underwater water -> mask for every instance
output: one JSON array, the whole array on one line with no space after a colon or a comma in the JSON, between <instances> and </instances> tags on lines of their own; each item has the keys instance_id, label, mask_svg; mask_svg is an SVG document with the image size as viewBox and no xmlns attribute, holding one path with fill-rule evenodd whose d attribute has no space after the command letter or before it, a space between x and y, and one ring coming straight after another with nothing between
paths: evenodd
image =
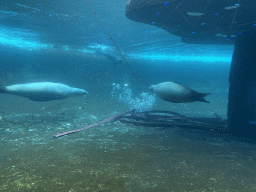
<instances>
[{"instance_id":1,"label":"underwater water","mask_svg":"<svg viewBox=\"0 0 256 192\"><path fill-rule=\"evenodd\" d=\"M256 150L254 143L242 140L225 133L217 132L212 129L189 128L179 124L167 127L138 126L115 120L93 128L57 138L52 138L56 134L88 126L97 123L114 115L135 109L142 111L153 110L164 110L176 112L189 117L199 117L214 118L216 113L220 118L226 119L229 81L228 82L233 46L211 45L189 45L182 43L180 39L160 29L130 21L124 15L125 1L79 1L75 3L46 1L42 3L16 1L12 2L7 0L0 4L0 20L1 29L0 48L0 86L6 86L15 84L47 81L61 83L89 91L88 95L44 102L32 101L26 98L8 94L0 94L0 191L59 191L63 192L88 191L96 192L101 191L117 192L144 191L175 191L255 191ZM149 90L149 86L167 81L172 81L202 93L210 93L205 99L211 103L196 102L190 103L171 103L162 100ZM108 37L109 32L130 66L131 71L124 61L119 62L120 54ZM97 12L98 16L93 15L93 11ZM109 58L104 54L109 51Z\"/></svg>"}]
</instances>

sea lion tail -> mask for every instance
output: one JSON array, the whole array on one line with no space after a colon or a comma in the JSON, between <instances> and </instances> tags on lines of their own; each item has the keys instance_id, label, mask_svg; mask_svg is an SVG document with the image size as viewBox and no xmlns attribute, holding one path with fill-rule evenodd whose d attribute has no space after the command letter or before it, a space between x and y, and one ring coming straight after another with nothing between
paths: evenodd
<instances>
[{"instance_id":1,"label":"sea lion tail","mask_svg":"<svg viewBox=\"0 0 256 192\"><path fill-rule=\"evenodd\" d=\"M210 93L198 93L199 98L198 96L199 100L199 101L207 103L211 103L209 101L205 100L204 96L205 97L208 95L210 95Z\"/></svg>"},{"instance_id":2,"label":"sea lion tail","mask_svg":"<svg viewBox=\"0 0 256 192\"><path fill-rule=\"evenodd\" d=\"M2 93L6 93L7 92L5 88L1 87L0 88L0 95Z\"/></svg>"}]
</instances>

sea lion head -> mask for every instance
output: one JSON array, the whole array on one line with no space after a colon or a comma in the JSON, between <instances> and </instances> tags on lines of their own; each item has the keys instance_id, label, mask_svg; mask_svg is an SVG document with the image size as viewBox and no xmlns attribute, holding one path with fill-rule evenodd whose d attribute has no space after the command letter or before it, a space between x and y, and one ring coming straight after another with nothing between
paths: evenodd
<instances>
[{"instance_id":1,"label":"sea lion head","mask_svg":"<svg viewBox=\"0 0 256 192\"><path fill-rule=\"evenodd\" d=\"M83 89L76 88L72 88L72 90L70 90L70 94L73 95L85 95L90 94L88 92Z\"/></svg>"},{"instance_id":2,"label":"sea lion head","mask_svg":"<svg viewBox=\"0 0 256 192\"><path fill-rule=\"evenodd\" d=\"M155 86L157 85L151 85L149 88L150 91L154 92Z\"/></svg>"}]
</instances>

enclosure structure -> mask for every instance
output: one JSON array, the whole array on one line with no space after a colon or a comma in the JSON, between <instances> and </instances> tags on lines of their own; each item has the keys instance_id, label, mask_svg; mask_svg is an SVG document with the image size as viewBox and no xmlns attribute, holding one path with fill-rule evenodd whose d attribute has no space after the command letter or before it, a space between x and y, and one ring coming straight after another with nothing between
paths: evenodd
<instances>
[{"instance_id":1,"label":"enclosure structure","mask_svg":"<svg viewBox=\"0 0 256 192\"><path fill-rule=\"evenodd\" d=\"M134 21L154 25L182 38L183 43L200 44L235 44L230 73L229 82L230 83L229 92L227 118L230 132L235 135L256 139L254 132L256 128L256 72L256 56L255 52L256 36L256 14L255 10L256 0L241 1L239 0L227 0L229 1L217 0L213 1L209 0L172 0L168 1L164 0L128 0L126 7L126 17Z\"/></svg>"}]
</instances>

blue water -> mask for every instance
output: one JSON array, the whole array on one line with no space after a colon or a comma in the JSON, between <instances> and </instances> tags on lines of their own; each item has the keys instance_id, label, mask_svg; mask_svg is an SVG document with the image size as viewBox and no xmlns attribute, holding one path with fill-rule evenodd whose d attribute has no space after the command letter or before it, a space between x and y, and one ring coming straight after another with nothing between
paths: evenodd
<instances>
[{"instance_id":1,"label":"blue water","mask_svg":"<svg viewBox=\"0 0 256 192\"><path fill-rule=\"evenodd\" d=\"M118 121L111 122L102 126L54 139L52 135L97 123L113 115L133 109L143 110L165 110L177 112L192 117L213 117L216 112L221 118L226 119L229 83L228 79L233 49L233 45L198 45L182 43L180 38L156 27L134 22L125 17L125 0L66 1L15 1L4 0L0 5L0 87L14 84L46 81L57 82L84 89L89 92L88 96L70 98L58 101L37 102L13 95L0 94L0 191L137 191L255 191L255 145L211 130L191 129L178 125L167 128L145 127L125 124ZM165 102L149 91L149 86L166 81L172 81L203 93L211 93L205 98L211 103L175 103ZM120 59L120 53L109 36L111 36L129 65L131 70L125 62L115 63L98 51L108 52Z\"/></svg>"}]
</instances>

